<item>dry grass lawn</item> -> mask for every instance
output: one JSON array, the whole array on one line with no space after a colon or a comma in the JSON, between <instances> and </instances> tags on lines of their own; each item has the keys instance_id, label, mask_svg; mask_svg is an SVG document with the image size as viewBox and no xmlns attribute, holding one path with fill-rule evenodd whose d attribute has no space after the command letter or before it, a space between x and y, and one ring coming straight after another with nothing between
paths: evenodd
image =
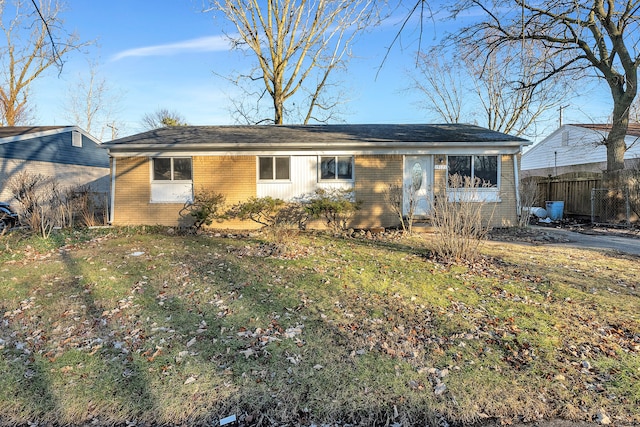
<instances>
[{"instance_id":1,"label":"dry grass lawn","mask_svg":"<svg viewBox=\"0 0 640 427\"><path fill-rule=\"evenodd\" d=\"M605 416L618 425L640 423L640 281L638 258L594 251L494 242L481 246L482 256L473 264L445 265L430 257L430 235L400 240L341 239L310 232L291 238L285 250L273 251L273 245L261 236L228 237L169 235L161 229L115 229L59 234L47 240L11 233L0 240L0 425L52 424L135 425L215 425L225 416L236 415L241 425L309 425L313 424L400 425L439 425L494 420L507 423L556 418L584 421L602 420Z\"/></svg>"}]
</instances>

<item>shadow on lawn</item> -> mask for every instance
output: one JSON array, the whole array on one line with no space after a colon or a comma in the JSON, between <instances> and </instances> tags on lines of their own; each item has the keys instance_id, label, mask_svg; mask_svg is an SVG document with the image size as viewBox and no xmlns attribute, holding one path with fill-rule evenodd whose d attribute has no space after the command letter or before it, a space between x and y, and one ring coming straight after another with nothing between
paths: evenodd
<instances>
[{"instance_id":1,"label":"shadow on lawn","mask_svg":"<svg viewBox=\"0 0 640 427\"><path fill-rule=\"evenodd\" d=\"M288 261L274 258L245 256L234 250L261 242L242 242L238 247L204 238L196 244L211 247L199 249L203 253L220 251L219 257L193 255L193 248L186 250L176 244L169 269L159 277L153 273L154 257L129 258L129 269L140 272L125 278L124 295L142 305L142 312L130 307L118 311L94 293L96 286L84 279L97 273L71 250L64 249L58 253L65 269L55 297L48 300L62 303L60 319L43 320L33 308L30 320L12 319L7 325L12 342L21 342L28 348L29 354L13 348L0 363L0 384L15 395L14 404L25 414L13 424L32 422L64 424L74 423L123 424L129 420L148 423L209 424L231 414L253 417L252 425L270 425L276 423L306 423L310 420L356 422L369 419L373 425L393 413L395 396L379 399L373 394L361 396L357 368L375 371L372 384L388 375L395 377L391 361L380 364L378 356L362 357L360 362L353 358L348 335L331 326L316 305L316 292L334 292L341 298L353 297L353 290L345 294L340 286L323 288L327 276L336 265L328 263L318 272L313 264L287 272ZM419 255L414 248L404 244L353 239L348 241L355 246L386 247L411 255ZM47 300L39 291L41 286L24 283L40 304ZM37 342L25 326L43 330L48 336ZM287 330L302 325L302 332L285 337ZM54 331L57 327L74 331L67 336ZM164 349L156 359L152 353L159 345ZM174 332L153 332L155 325ZM131 329L139 329L139 339L133 339ZM213 296L203 294L206 287L211 287ZM175 406L172 412L164 407L168 403ZM104 275L117 274L110 267ZM428 415L428 407L422 407L421 414ZM158 297L166 292L170 296L165 300ZM357 363L372 363L358 368ZM148 274L151 278L134 277ZM323 308L330 314L331 306Z\"/></svg>"},{"instance_id":2,"label":"shadow on lawn","mask_svg":"<svg viewBox=\"0 0 640 427\"><path fill-rule=\"evenodd\" d=\"M133 419L144 412L152 410L155 405L153 396L148 387L146 373L128 351L123 348L119 341L111 342L111 337L118 337L122 332L118 330L117 323L111 324L102 320L103 309L97 305L89 286L84 286L79 282L86 273L72 257L68 251L62 250L61 257L72 281L69 285L82 301L87 318L85 321L90 323L91 334L97 338L96 343L107 344L95 351L91 351L98 359L90 364L97 367L94 377L85 383L89 390L96 390L100 398L108 400L115 408L117 412L130 415ZM88 413L89 418L95 415Z\"/></svg>"}]
</instances>

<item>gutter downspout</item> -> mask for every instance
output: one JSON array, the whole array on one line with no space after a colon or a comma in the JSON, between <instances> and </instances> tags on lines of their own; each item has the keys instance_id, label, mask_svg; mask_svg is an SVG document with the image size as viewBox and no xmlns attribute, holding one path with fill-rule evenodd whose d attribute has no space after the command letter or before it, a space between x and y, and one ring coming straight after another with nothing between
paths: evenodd
<instances>
[{"instance_id":1,"label":"gutter downspout","mask_svg":"<svg viewBox=\"0 0 640 427\"><path fill-rule=\"evenodd\" d=\"M114 219L115 207L115 196L116 174L116 158L112 156L111 185L111 195L109 215L109 224L112 225Z\"/></svg>"},{"instance_id":2,"label":"gutter downspout","mask_svg":"<svg viewBox=\"0 0 640 427\"><path fill-rule=\"evenodd\" d=\"M516 212L518 217L522 216L521 215L521 206L519 186L518 162L517 158L517 154L513 154L514 172L515 187L516 207Z\"/></svg>"}]
</instances>

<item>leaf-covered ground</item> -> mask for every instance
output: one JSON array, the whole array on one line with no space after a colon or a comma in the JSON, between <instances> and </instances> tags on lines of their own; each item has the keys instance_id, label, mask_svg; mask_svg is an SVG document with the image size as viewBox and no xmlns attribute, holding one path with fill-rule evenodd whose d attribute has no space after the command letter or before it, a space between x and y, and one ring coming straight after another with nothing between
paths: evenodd
<instances>
[{"instance_id":1,"label":"leaf-covered ground","mask_svg":"<svg viewBox=\"0 0 640 427\"><path fill-rule=\"evenodd\" d=\"M171 425L218 424L220 419L234 414L241 425L451 425L496 420L502 424L557 418L622 425L640 423L640 277L637 258L574 249L491 242L482 247L482 256L473 264L443 265L429 255L429 235L408 239L335 238L311 233L290 238L282 250L259 236L185 236L128 229L102 231L92 235L65 235L46 241L9 234L0 243L0 424Z\"/></svg>"}]
</instances>

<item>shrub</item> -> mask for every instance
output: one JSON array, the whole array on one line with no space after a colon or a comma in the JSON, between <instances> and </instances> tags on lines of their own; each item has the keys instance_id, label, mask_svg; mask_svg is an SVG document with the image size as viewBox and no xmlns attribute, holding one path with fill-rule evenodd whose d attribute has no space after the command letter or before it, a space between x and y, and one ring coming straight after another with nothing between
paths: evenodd
<instances>
[{"instance_id":1,"label":"shrub","mask_svg":"<svg viewBox=\"0 0 640 427\"><path fill-rule=\"evenodd\" d=\"M200 230L204 225L208 226L215 220L219 221L225 218L226 216L222 209L224 207L226 198L222 194L204 190L201 190L194 195L193 200L185 203L179 214L182 217L190 216L195 220L193 225L196 230Z\"/></svg>"},{"instance_id":2,"label":"shrub","mask_svg":"<svg viewBox=\"0 0 640 427\"><path fill-rule=\"evenodd\" d=\"M73 227L78 217L85 226L92 226L97 224L96 214L99 209L103 209L102 216L106 219L106 204L102 206L96 202L96 194L86 185L68 188L62 187L57 180L24 171L10 178L7 185L13 197L18 203L18 213L22 224L28 226L32 231L37 232L47 239L54 228L64 228Z\"/></svg>"},{"instance_id":3,"label":"shrub","mask_svg":"<svg viewBox=\"0 0 640 427\"><path fill-rule=\"evenodd\" d=\"M239 203L233 206L227 213L229 216L244 220L250 220L269 228L279 227L290 228L304 229L308 218L308 214L303 206L301 202L297 202L293 201L289 202L280 199L267 196L259 198L253 197L244 202Z\"/></svg>"},{"instance_id":4,"label":"shrub","mask_svg":"<svg viewBox=\"0 0 640 427\"><path fill-rule=\"evenodd\" d=\"M22 172L9 179L8 187L12 195L17 201L19 205L18 213L20 217L20 222L26 225L32 230L41 234L46 239L55 227L65 227L72 217L68 204L63 192L55 180L46 178L42 175Z\"/></svg>"},{"instance_id":5,"label":"shrub","mask_svg":"<svg viewBox=\"0 0 640 427\"><path fill-rule=\"evenodd\" d=\"M432 214L432 223L438 234L438 238L434 239L434 253L439 257L448 261L473 260L480 244L486 237L490 229L489 224L491 215L485 219L482 212L487 213L486 203L478 196L478 189L484 185L478 180L473 180L468 177L462 177L456 174L450 176L449 185L442 189L434 199Z\"/></svg>"},{"instance_id":6,"label":"shrub","mask_svg":"<svg viewBox=\"0 0 640 427\"><path fill-rule=\"evenodd\" d=\"M531 210L537 200L538 194L538 186L537 181L533 178L522 179L519 185L520 201L520 213L518 225L521 229L529 225L531 217Z\"/></svg>"},{"instance_id":7,"label":"shrub","mask_svg":"<svg viewBox=\"0 0 640 427\"><path fill-rule=\"evenodd\" d=\"M267 227L274 226L277 222L278 213L286 204L282 199L267 197L256 198L258 197L252 197L246 201L235 204L228 212L228 214L233 217L244 220L250 220Z\"/></svg>"},{"instance_id":8,"label":"shrub","mask_svg":"<svg viewBox=\"0 0 640 427\"><path fill-rule=\"evenodd\" d=\"M395 214L398 216L403 232L411 234L415 215L415 210L418 202L415 187L411 185L404 186L396 184L389 184L388 188L385 191L384 196L385 200ZM407 214L404 216L404 192L406 192L408 199Z\"/></svg>"},{"instance_id":9,"label":"shrub","mask_svg":"<svg viewBox=\"0 0 640 427\"><path fill-rule=\"evenodd\" d=\"M307 212L314 218L323 218L328 226L335 232L343 231L347 229L349 221L360 207L360 203L354 200L354 193L352 189L334 189L328 190L322 189L318 189L306 205Z\"/></svg>"}]
</instances>

